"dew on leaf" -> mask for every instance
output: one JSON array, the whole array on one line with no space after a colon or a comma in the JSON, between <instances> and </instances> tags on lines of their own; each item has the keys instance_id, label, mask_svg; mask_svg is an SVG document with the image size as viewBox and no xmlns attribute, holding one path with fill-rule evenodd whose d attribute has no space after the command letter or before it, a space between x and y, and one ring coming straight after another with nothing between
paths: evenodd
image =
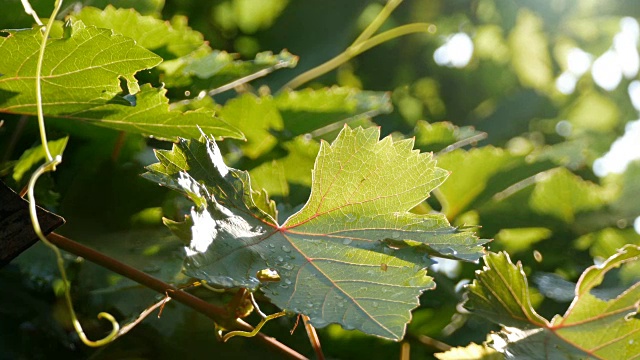
<instances>
[{"instance_id":1,"label":"dew on leaf","mask_svg":"<svg viewBox=\"0 0 640 360\"><path fill-rule=\"evenodd\" d=\"M275 245L272 243L271 243L267 245L271 248L275 248Z\"/></svg>"},{"instance_id":2,"label":"dew on leaf","mask_svg":"<svg viewBox=\"0 0 640 360\"><path fill-rule=\"evenodd\" d=\"M284 260L284 258L280 256L277 258L278 263L279 262L283 262Z\"/></svg>"},{"instance_id":3,"label":"dew on leaf","mask_svg":"<svg viewBox=\"0 0 640 360\"><path fill-rule=\"evenodd\" d=\"M291 252L291 249L286 245L284 245L281 247L282 251L283 251L287 253Z\"/></svg>"},{"instance_id":4,"label":"dew on leaf","mask_svg":"<svg viewBox=\"0 0 640 360\"><path fill-rule=\"evenodd\" d=\"M343 241L343 244L346 245L350 244L352 241L353 240L349 238L345 238Z\"/></svg>"},{"instance_id":5,"label":"dew on leaf","mask_svg":"<svg viewBox=\"0 0 640 360\"><path fill-rule=\"evenodd\" d=\"M277 271L273 269L268 268L258 271L256 277L257 275L258 280L265 282L271 282L280 281L280 276Z\"/></svg>"},{"instance_id":6,"label":"dew on leaf","mask_svg":"<svg viewBox=\"0 0 640 360\"><path fill-rule=\"evenodd\" d=\"M391 235L393 237L391 238L398 239L400 236L400 232L394 231L393 231Z\"/></svg>"}]
</instances>

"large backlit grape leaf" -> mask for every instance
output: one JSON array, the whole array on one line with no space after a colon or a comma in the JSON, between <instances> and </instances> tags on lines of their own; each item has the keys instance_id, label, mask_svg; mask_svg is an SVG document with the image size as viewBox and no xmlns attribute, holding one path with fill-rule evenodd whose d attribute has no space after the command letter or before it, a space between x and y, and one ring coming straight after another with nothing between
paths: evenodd
<instances>
[{"instance_id":1,"label":"large backlit grape leaf","mask_svg":"<svg viewBox=\"0 0 640 360\"><path fill-rule=\"evenodd\" d=\"M80 21L65 25L64 37L49 40L42 73L42 93L45 116L84 121L100 126L173 140L179 136L199 136L198 126L217 137L243 137L239 131L214 115L213 111L207 110L188 112L169 111L168 100L164 95L166 90L144 86L141 92L134 75L138 71L155 66L160 62L160 58L124 36L114 34L111 30L88 27ZM20 31L7 31L8 36L0 38L0 93L0 112L30 115L36 115L35 78L36 64L42 36L39 28ZM123 90L120 85L120 79L126 80L127 90Z\"/></svg>"},{"instance_id":2,"label":"large backlit grape leaf","mask_svg":"<svg viewBox=\"0 0 640 360\"><path fill-rule=\"evenodd\" d=\"M537 314L531 305L527 281L521 264L514 265L506 253L490 253L485 256L485 268L477 272L476 279L469 288L466 307L478 314L504 326L503 331L493 336L493 347L505 354L507 359L633 359L640 353L640 320L637 315L640 304L640 279L615 298L608 300L599 299L591 292L595 287L601 284L607 272L627 262L640 260L640 246L627 245L600 265L589 267L581 276L576 286L574 299L569 308L563 316L557 315L550 322Z\"/></svg>"},{"instance_id":3,"label":"large backlit grape leaf","mask_svg":"<svg viewBox=\"0 0 640 360\"><path fill-rule=\"evenodd\" d=\"M185 262L186 274L225 287L260 288L278 307L307 315L316 327L338 322L344 327L395 340L402 338L412 309L418 305L417 298L423 291L435 287L432 279L426 275L425 267L430 265L429 254L474 261L481 257L483 240L451 227L444 216L435 214L419 215L408 212L446 179L447 172L436 167L431 155L413 150L413 140L394 141L389 137L379 141L379 128L352 130L346 126L331 146L323 141L314 167L311 195L305 206L282 224L258 208L253 200L248 173L226 167L215 142L205 137L204 142L182 140L170 151L157 151L158 163L150 166L146 178L182 192L193 200L197 206L191 211L192 237ZM262 269L273 269L281 276L278 282L264 281L259 274Z\"/></svg>"}]
</instances>

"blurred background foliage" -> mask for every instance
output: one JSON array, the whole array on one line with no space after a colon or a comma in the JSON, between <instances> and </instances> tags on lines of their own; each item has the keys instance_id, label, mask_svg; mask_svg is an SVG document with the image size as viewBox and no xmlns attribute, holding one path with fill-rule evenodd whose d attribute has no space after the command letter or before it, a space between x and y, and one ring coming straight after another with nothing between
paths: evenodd
<instances>
[{"instance_id":1,"label":"blurred background foliage","mask_svg":"<svg viewBox=\"0 0 640 360\"><path fill-rule=\"evenodd\" d=\"M638 50L640 8L635 1L558 0L554 2L490 0L404 0L380 31L413 22L431 22L435 34L411 35L382 44L312 82L303 94L313 105L336 102L336 119L350 116L350 125L381 126L382 132L398 138L415 136L417 149L434 152L440 166L453 172L447 181L415 212L442 211L454 225L476 226L480 237L493 239L490 251L507 250L529 274L536 308L546 318L564 311L573 297L573 284L585 268L606 258L626 243L640 244L640 146ZM82 6L135 8L138 12L188 26L201 33L212 49L238 54L239 59L252 60L259 52L287 50L300 57L296 68L281 70L243 87L240 98L233 90L202 99L197 105L216 108L224 118L267 118L259 130L253 122L237 125L247 134L248 142L223 141L230 165L250 171L255 188L265 188L277 202L281 219L299 208L309 194L311 170L321 139L332 140L339 128L292 128L298 110L279 89L289 80L342 52L384 7L383 1L191 0L88 0L65 3L65 13L78 12ZM127 135L117 155L112 151L121 140L117 132L78 124L49 121L50 139L70 137L60 171L41 179L37 192L40 202L69 220L60 232L163 279L181 284L181 245L161 224L161 215L177 219L189 205L181 198L138 177L153 160L152 148L168 148L170 144ZM249 340L235 339L223 345L215 340L213 323L179 304L168 304L161 319L152 318L112 345L96 350L85 348L75 339L66 316L53 257L38 244L0 271L0 359L80 358L103 359L169 358L279 358ZM456 347L483 341L494 326L461 310L465 285L479 265L444 261L433 267L438 288L424 294L406 333L412 359L429 359L443 349L434 339ZM105 331L93 317L101 309L129 319L159 298L156 294L90 263L69 255L75 302L91 335ZM318 331L328 358L397 359L401 345L332 326ZM29 176L15 176L12 167L24 151L38 144L35 121L4 114L0 135L0 177L16 190L24 186ZM306 355L312 353L303 331L288 335L295 319L281 318L263 330ZM0 28L30 28L33 20L24 14L19 0L0 0ZM639 264L629 264L607 278L605 290L623 289L640 278ZM380 115L372 118L347 103L350 95ZM53 1L31 1L41 17L50 12ZM161 82L162 76L152 71L138 76L142 81ZM311 90L339 85L327 99ZM169 89L173 101L190 98L186 92ZM175 104L176 108L196 107L195 102ZM354 92L348 88L389 93ZM272 99L276 105L255 98ZM391 99L393 111L384 104Z\"/></svg>"}]
</instances>

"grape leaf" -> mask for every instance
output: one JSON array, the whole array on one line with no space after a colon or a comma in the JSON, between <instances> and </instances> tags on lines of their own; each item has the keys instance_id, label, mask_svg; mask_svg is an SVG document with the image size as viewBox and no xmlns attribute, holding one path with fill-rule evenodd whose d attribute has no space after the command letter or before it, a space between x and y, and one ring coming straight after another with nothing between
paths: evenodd
<instances>
[{"instance_id":1,"label":"grape leaf","mask_svg":"<svg viewBox=\"0 0 640 360\"><path fill-rule=\"evenodd\" d=\"M493 349L485 345L479 345L471 342L467 347L454 347L445 352L433 354L439 360L500 360L504 359L504 356Z\"/></svg>"},{"instance_id":2,"label":"grape leaf","mask_svg":"<svg viewBox=\"0 0 640 360\"><path fill-rule=\"evenodd\" d=\"M360 91L348 88L333 87L314 90L306 89L299 92L293 91L287 91L275 96L266 95L259 97L252 94L246 94L229 101L218 112L221 118L237 127L246 135L247 141L239 146L248 158L255 159L274 148L278 142L278 138L290 139L296 136L305 134L333 124L338 123L338 130L342 123L367 116L371 116L391 111L391 104L388 94L381 92Z\"/></svg>"},{"instance_id":3,"label":"grape leaf","mask_svg":"<svg viewBox=\"0 0 640 360\"><path fill-rule=\"evenodd\" d=\"M134 9L142 14L147 15L159 15L164 5L164 0L83 0L82 2L86 5L100 8L104 8L107 6L113 6L117 8L130 8Z\"/></svg>"},{"instance_id":4,"label":"grape leaf","mask_svg":"<svg viewBox=\"0 0 640 360\"><path fill-rule=\"evenodd\" d=\"M301 204L305 202L309 194L306 190L311 188L312 181L311 174L316 156L318 154L320 143L304 136L298 136L292 140L282 143L281 147L287 151L287 155L283 157L269 161L264 162L258 166L250 170L250 174L252 181L252 186L256 189L264 189L272 196L278 196L286 198L293 197L293 205ZM297 201L300 196L305 196L298 203ZM293 186L296 191L291 191Z\"/></svg>"},{"instance_id":5,"label":"grape leaf","mask_svg":"<svg viewBox=\"0 0 640 360\"><path fill-rule=\"evenodd\" d=\"M287 138L309 133L341 121L348 121L364 117L372 117L380 114L389 113L393 110L389 94L384 92L362 91L351 88L334 86L330 88L316 89L309 88L299 91L286 90L275 96L274 101L283 118L284 128L282 134Z\"/></svg>"},{"instance_id":6,"label":"grape leaf","mask_svg":"<svg viewBox=\"0 0 640 360\"><path fill-rule=\"evenodd\" d=\"M222 51L212 50L208 43L204 41L202 34L188 27L186 17L176 16L169 22L149 16L144 16L131 9L118 9L108 5L104 10L88 7L83 8L80 12L71 15L70 19L101 28L107 28L134 40L141 46L154 52L165 60L157 69L162 70L161 80L167 87L188 89L193 92L221 87L235 81L246 82L265 75L277 69L295 67L298 58L285 50L275 55L270 52L258 53L253 61L241 61L236 59L236 55ZM234 84L218 91L232 88Z\"/></svg>"},{"instance_id":7,"label":"grape leaf","mask_svg":"<svg viewBox=\"0 0 640 360\"><path fill-rule=\"evenodd\" d=\"M473 139L481 139L483 133L475 130L472 126L458 127L449 122L441 122L429 123L419 119L414 129L415 143L416 147L423 151L427 152L431 151L436 152L441 151L454 144L463 142L467 144Z\"/></svg>"},{"instance_id":8,"label":"grape leaf","mask_svg":"<svg viewBox=\"0 0 640 360\"><path fill-rule=\"evenodd\" d=\"M84 7L81 11L70 16L71 21L81 21L87 25L114 30L115 32L135 40L138 45L150 50L163 57L165 60L184 56L196 50L205 44L202 34L189 28L185 17L176 17L170 22L148 16L141 15L132 9L117 9L110 4L103 10L92 7Z\"/></svg>"},{"instance_id":9,"label":"grape leaf","mask_svg":"<svg viewBox=\"0 0 640 360\"><path fill-rule=\"evenodd\" d=\"M538 173L555 166L549 161L530 164L525 156L515 155L503 149L490 146L481 148L472 149L468 151L460 149L447 153L438 156L438 162L443 168L452 172L451 176L447 182L437 190L436 196L443 206L443 212L451 219L463 213L467 210L477 207L490 200L498 193L517 183Z\"/></svg>"},{"instance_id":10,"label":"grape leaf","mask_svg":"<svg viewBox=\"0 0 640 360\"><path fill-rule=\"evenodd\" d=\"M80 21L65 25L64 38L50 39L43 66L42 89L45 116L86 121L99 126L158 137L164 139L174 139L179 136L199 136L198 127L219 137L243 138L239 131L214 115L213 111L205 110L183 113L169 110L168 99L164 96L165 90L144 86L141 91L134 74L138 71L157 65L162 59L136 44L133 40L114 34L110 30L87 27ZM4 59L0 64L0 112L30 115L36 114L35 82L36 63L42 37L39 28L21 31L7 31L10 35L0 39L0 57ZM128 91L122 92L119 79L126 80Z\"/></svg>"},{"instance_id":11,"label":"grape leaf","mask_svg":"<svg viewBox=\"0 0 640 360\"><path fill-rule=\"evenodd\" d=\"M600 300L591 292L595 287L601 284L608 271L625 263L640 260L640 246L627 245L600 265L588 268L581 276L576 286L574 299L569 308L563 316L558 315L549 321L537 314L531 305L527 283L521 264L514 265L506 253L490 253L485 256L485 268L477 272L476 279L469 288L466 307L484 317L504 326L501 333L493 335L493 347L505 354L507 359L631 359L640 354L640 319L636 316L640 305L640 280L612 300Z\"/></svg>"},{"instance_id":12,"label":"grape leaf","mask_svg":"<svg viewBox=\"0 0 640 360\"><path fill-rule=\"evenodd\" d=\"M12 176L16 183L20 183L24 176L26 174L33 168L40 163L47 159L42 143L27 150L23 153L15 164ZM67 144L69 137L65 137L57 140L48 141L47 145L52 156L62 155Z\"/></svg>"},{"instance_id":13,"label":"grape leaf","mask_svg":"<svg viewBox=\"0 0 640 360\"><path fill-rule=\"evenodd\" d=\"M224 51L213 50L208 47L204 47L186 56L163 63L159 68L165 72L163 79L167 86L174 87L188 88L192 92L213 90L212 95L228 90L236 86L266 75L276 70L286 68L292 68L297 65L298 57L284 50L277 54L267 51L256 54L255 59L250 61L237 60L237 54L230 54Z\"/></svg>"},{"instance_id":14,"label":"grape leaf","mask_svg":"<svg viewBox=\"0 0 640 360\"><path fill-rule=\"evenodd\" d=\"M281 225L270 215L259 209L254 202L248 173L227 167L215 142L207 137L204 142L182 140L170 151L156 151L160 162L150 166L144 177L186 194L197 204L191 211L192 239L187 251L185 270L188 275L225 287L244 287L255 291L259 287L278 307L309 316L315 326L321 327L331 323L339 323L344 327L395 340L402 338L412 309L418 305L417 296L435 285L424 269L431 263L428 254L474 261L480 257L484 240L451 227L443 215L419 215L408 212L446 179L447 172L436 167L431 155L413 150L413 140L392 141L389 137L379 141L379 128L352 130L346 126L331 146L323 141L315 164L311 195L305 206ZM278 282L260 282L259 271L272 268L282 279Z\"/></svg>"},{"instance_id":15,"label":"grape leaf","mask_svg":"<svg viewBox=\"0 0 640 360\"><path fill-rule=\"evenodd\" d=\"M581 233L601 229L621 218L613 217L607 209L606 204L611 202L614 193L606 188L585 180L565 168L558 168L540 174L517 186L494 197L492 201L485 203L479 208L480 222L488 233L494 233L505 227L504 218L509 217L509 227L513 228L524 227L544 227L554 231L560 230L570 225Z\"/></svg>"}]
</instances>

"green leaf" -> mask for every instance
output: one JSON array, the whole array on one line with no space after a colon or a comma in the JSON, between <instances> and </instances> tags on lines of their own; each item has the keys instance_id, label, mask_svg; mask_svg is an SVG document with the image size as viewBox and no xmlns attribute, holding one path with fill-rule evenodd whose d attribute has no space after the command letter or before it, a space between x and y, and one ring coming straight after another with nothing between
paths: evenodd
<instances>
[{"instance_id":1,"label":"green leaf","mask_svg":"<svg viewBox=\"0 0 640 360\"><path fill-rule=\"evenodd\" d=\"M564 168L561 168L546 176L541 177L534 190L530 202L531 206L534 211L547 214L571 224L574 221L577 213L601 208L606 199L606 194L598 185L584 180Z\"/></svg>"},{"instance_id":2,"label":"green leaf","mask_svg":"<svg viewBox=\"0 0 640 360\"><path fill-rule=\"evenodd\" d=\"M107 6L113 6L117 8L130 8L134 9L142 14L147 15L158 15L161 11L164 5L165 0L83 0L82 2L86 5L100 8L104 8Z\"/></svg>"},{"instance_id":3,"label":"green leaf","mask_svg":"<svg viewBox=\"0 0 640 360\"><path fill-rule=\"evenodd\" d=\"M640 247L635 245L627 245L600 265L590 267L581 275L575 290L575 297L569 308L563 316L557 315L550 322L538 315L531 305L526 277L520 264L514 265L506 253L490 253L485 256L485 268L477 273L476 278L469 288L466 307L484 317L506 327L498 334L493 336L494 342L492 346L506 355L507 359L583 359L587 358L608 359L630 359L640 353L640 319L636 317L640 304L640 280L612 300L601 300L591 292L595 287L601 284L607 272L625 263L640 260Z\"/></svg>"},{"instance_id":4,"label":"green leaf","mask_svg":"<svg viewBox=\"0 0 640 360\"><path fill-rule=\"evenodd\" d=\"M12 178L19 184L25 174L39 163L46 159L45 151L41 144L25 151L14 165ZM52 156L62 155L69 139L68 136L60 139L47 142L50 151Z\"/></svg>"},{"instance_id":5,"label":"green leaf","mask_svg":"<svg viewBox=\"0 0 640 360\"><path fill-rule=\"evenodd\" d=\"M524 156L514 155L504 149L488 146L467 151L460 149L438 156L438 163L445 169L451 171L451 175L448 181L439 188L436 194L443 206L443 211L450 220L472 208L477 207L489 200L498 193L519 182L553 166L550 162L529 164Z\"/></svg>"},{"instance_id":6,"label":"green leaf","mask_svg":"<svg viewBox=\"0 0 640 360\"><path fill-rule=\"evenodd\" d=\"M515 72L518 76L523 86L530 87L541 90L546 90L549 85L552 81L552 71L548 40L543 31L542 32L544 21L533 12L524 9L518 13L516 26L512 31L509 38L509 42L512 50L512 62Z\"/></svg>"},{"instance_id":7,"label":"green leaf","mask_svg":"<svg viewBox=\"0 0 640 360\"><path fill-rule=\"evenodd\" d=\"M321 145L316 141L303 136L299 136L281 145L288 153L284 157L264 162L258 166L250 170L252 185L255 189L264 189L272 196L290 197L290 196L298 198L298 195L305 193L301 188L307 189L311 189L312 179L311 172L313 168L315 159ZM291 193L291 186L297 187L295 193ZM308 194L306 192L305 197L299 203L304 203ZM291 204L298 205L297 200Z\"/></svg>"},{"instance_id":8,"label":"green leaf","mask_svg":"<svg viewBox=\"0 0 640 360\"><path fill-rule=\"evenodd\" d=\"M555 232L564 230L568 225L577 230L579 234L597 230L615 224L620 217L611 215L605 205L611 201L612 192L605 188L583 179L564 168L559 168L542 173L519 184L494 197L493 201L486 203L479 209L480 217L480 222L489 233L497 233L501 228L538 227L545 227ZM509 218L508 226L505 226L504 218Z\"/></svg>"},{"instance_id":9,"label":"green leaf","mask_svg":"<svg viewBox=\"0 0 640 360\"><path fill-rule=\"evenodd\" d=\"M352 89L335 87L316 90L288 91L274 97L268 96L258 97L252 94L246 94L230 101L218 110L221 118L237 127L246 135L247 142L239 145L247 157L255 159L274 148L280 138L290 139L294 137L316 131L330 125L337 129L345 122L390 111L391 107L389 97L386 93L378 92L363 92Z\"/></svg>"},{"instance_id":10,"label":"green leaf","mask_svg":"<svg viewBox=\"0 0 640 360\"><path fill-rule=\"evenodd\" d=\"M435 287L432 279L426 275L425 267L431 263L427 254L474 261L479 258L485 241L451 227L442 214L418 215L407 212L421 202L446 178L447 172L436 167L431 155L415 151L411 140L393 142L389 137L379 141L379 129L353 129L345 127L333 144L322 143L313 172L311 196L305 206L280 226L272 216L257 208L252 194L248 173L229 168L224 164L217 145L210 138L202 142L182 140L170 151L157 151L158 163L150 166L144 177L184 193L194 201L192 239L185 264L186 274L225 287L245 287L255 291L259 286L277 307L308 315L315 326L321 327L331 323L339 323L344 327L395 340L402 338L412 309L418 305L417 298L423 291ZM262 269L274 269L282 277L279 283L260 283L256 274Z\"/></svg>"},{"instance_id":11,"label":"green leaf","mask_svg":"<svg viewBox=\"0 0 640 360\"><path fill-rule=\"evenodd\" d=\"M236 1L220 3L215 9L213 16L217 23L228 31L237 31L238 27L243 33L250 34L254 33L258 30L268 28L277 18L288 4L288 0L264 0L256 3L250 0L236 0Z\"/></svg>"},{"instance_id":12,"label":"green leaf","mask_svg":"<svg viewBox=\"0 0 640 360\"><path fill-rule=\"evenodd\" d=\"M429 123L419 119L414 129L415 143L416 147L425 152L433 151L436 152L443 150L449 146L458 143L468 143L470 139L478 137L484 133L477 131L472 127L468 126L464 127L458 127L449 122L443 122Z\"/></svg>"},{"instance_id":13,"label":"green leaf","mask_svg":"<svg viewBox=\"0 0 640 360\"><path fill-rule=\"evenodd\" d=\"M277 69L295 67L298 58L285 50L276 55L269 52L258 53L254 61L244 61L236 60L236 56L223 51L212 50L204 40L202 34L188 27L186 17L176 16L169 22L149 16L143 16L131 9L117 9L112 6L108 6L103 10L87 7L69 17L75 21L80 20L86 24L102 28L107 28L134 40L141 46L154 52L166 60L157 68L164 72L161 79L167 87L187 87L193 92L217 88L237 81L241 83L263 76ZM232 88L235 83L220 91Z\"/></svg>"},{"instance_id":14,"label":"green leaf","mask_svg":"<svg viewBox=\"0 0 640 360\"><path fill-rule=\"evenodd\" d=\"M308 88L300 91L287 90L277 95L274 99L284 121L284 129L283 136L288 137L293 137L320 130L325 126L339 124L364 117L371 117L393 111L389 94L385 92L361 91L352 88L336 87L316 89L316 90Z\"/></svg>"},{"instance_id":15,"label":"green leaf","mask_svg":"<svg viewBox=\"0 0 640 360\"><path fill-rule=\"evenodd\" d=\"M66 2L63 6L63 10L70 5L76 7L83 5L103 8L110 5L120 8L132 8L141 13L147 15L159 15L164 4L164 0L84 0L80 1ZM0 0L0 8L3 12L0 12L0 23L3 28L13 29L28 28L34 24L33 18L24 12L24 8L20 0ZM29 1L36 12L43 18L48 17L51 12L53 4L50 0L32 0Z\"/></svg>"},{"instance_id":16,"label":"green leaf","mask_svg":"<svg viewBox=\"0 0 640 360\"><path fill-rule=\"evenodd\" d=\"M199 136L198 125L201 129L218 137L243 137L236 129L219 119L209 110L194 111L185 113L170 111L164 89L155 89L148 85L143 86L141 90L134 76L135 72L157 65L162 59L136 44L133 40L114 34L110 30L87 27L81 22L65 25L65 37L49 41L43 67L42 86L44 116L84 121L109 128L152 136L163 139L174 139L180 136ZM10 31L8 37L0 38L0 56L5 60L0 65L0 112L30 115L36 115L35 76L37 57L41 40L40 29L22 31ZM119 79L125 79L129 90L122 92Z\"/></svg>"},{"instance_id":17,"label":"green leaf","mask_svg":"<svg viewBox=\"0 0 640 360\"><path fill-rule=\"evenodd\" d=\"M282 118L270 96L260 97L248 93L228 101L225 105L219 109L218 114L222 119L235 126L242 131L246 138L246 142L239 144L245 156L254 159L274 148L277 143L277 139L270 132L270 130L282 130L283 126Z\"/></svg>"},{"instance_id":18,"label":"green leaf","mask_svg":"<svg viewBox=\"0 0 640 360\"><path fill-rule=\"evenodd\" d=\"M187 26L186 17L176 17L170 22L155 18L151 16L143 16L132 9L117 9L110 5L103 10L91 7L84 7L81 11L70 16L71 21L82 21L85 25L114 30L114 32L135 40L138 45L154 52L166 60L187 55L205 45L202 34L192 30Z\"/></svg>"},{"instance_id":19,"label":"green leaf","mask_svg":"<svg viewBox=\"0 0 640 360\"><path fill-rule=\"evenodd\" d=\"M433 355L440 360L500 360L504 359L504 356L493 349L485 345L480 345L473 343L471 343L465 347L456 347L442 353L437 353Z\"/></svg>"},{"instance_id":20,"label":"green leaf","mask_svg":"<svg viewBox=\"0 0 640 360\"><path fill-rule=\"evenodd\" d=\"M193 92L214 90L215 93L223 92L241 84L266 75L276 70L286 68L292 68L297 65L298 57L284 50L277 54L270 52L262 52L257 54L254 60L250 61L237 60L235 54L230 54L224 51L212 50L208 47L203 47L186 56L173 60L167 61L158 67L166 73L161 79L170 87L188 88Z\"/></svg>"},{"instance_id":21,"label":"green leaf","mask_svg":"<svg viewBox=\"0 0 640 360\"><path fill-rule=\"evenodd\" d=\"M472 311L497 323L506 326L526 329L547 326L548 321L536 313L531 304L529 293L528 283L521 264L513 265L507 253L502 252L498 253L488 253L484 258L485 265L482 271L476 272L476 279L469 288L468 295L468 302L464 305Z\"/></svg>"},{"instance_id":22,"label":"green leaf","mask_svg":"<svg viewBox=\"0 0 640 360\"><path fill-rule=\"evenodd\" d=\"M96 106L90 109L59 117L85 121L97 125L123 131L137 133L162 139L174 140L178 137L192 136L202 131L214 135L217 139L228 137L242 139L242 133L228 123L216 116L214 111L205 108L192 111L183 112L170 110L166 93L166 89L157 89L146 83L136 95L136 105L132 107L110 104Z\"/></svg>"}]
</instances>

